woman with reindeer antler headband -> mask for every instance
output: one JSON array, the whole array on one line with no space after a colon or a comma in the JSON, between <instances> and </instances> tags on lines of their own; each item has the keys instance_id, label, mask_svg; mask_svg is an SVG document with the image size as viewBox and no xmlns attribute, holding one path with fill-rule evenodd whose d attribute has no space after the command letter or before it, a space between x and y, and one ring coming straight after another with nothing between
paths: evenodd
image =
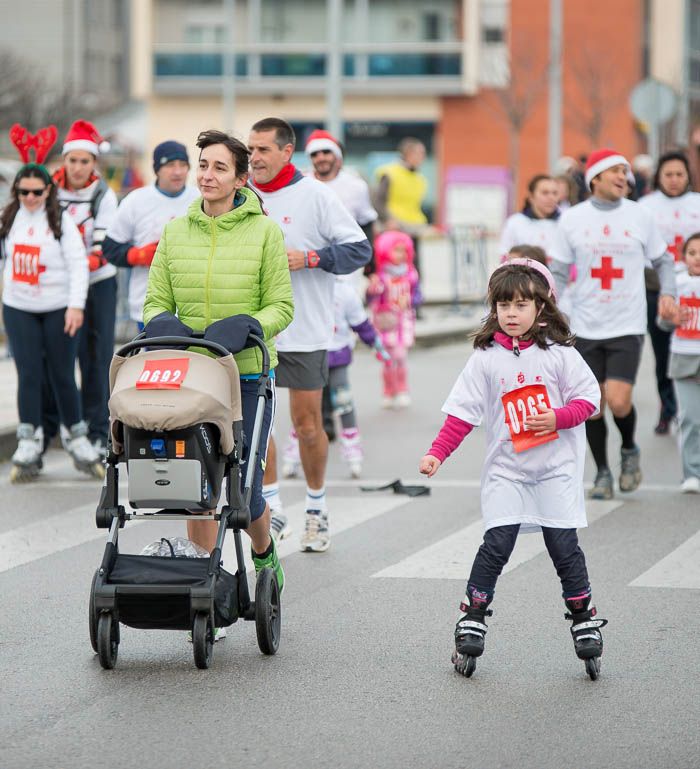
<instances>
[{"instance_id":1,"label":"woman with reindeer antler headband","mask_svg":"<svg viewBox=\"0 0 700 769\"><path fill-rule=\"evenodd\" d=\"M42 164L58 136L55 126L44 127L35 136L16 123L10 130L10 136L24 162L13 181L10 200L0 215L0 247L5 260L3 282L3 320L16 365L18 380L18 447L12 459L11 481L17 482L35 479L42 465L43 436L42 423L42 387L44 360L55 391L61 420L69 432L67 447L77 469L97 477L104 475L98 453L88 440L86 426L81 417L80 401L74 374L78 331L83 322L83 313L88 287L88 261L80 233L68 214L61 211L48 169ZM34 150L34 161L30 162L30 151Z\"/></svg>"}]
</instances>

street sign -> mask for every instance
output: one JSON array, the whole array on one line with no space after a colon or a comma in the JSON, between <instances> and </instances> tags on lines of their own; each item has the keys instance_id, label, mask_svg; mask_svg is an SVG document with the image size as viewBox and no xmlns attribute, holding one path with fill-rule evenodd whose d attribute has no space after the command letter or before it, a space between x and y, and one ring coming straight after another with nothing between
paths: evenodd
<instances>
[{"instance_id":1,"label":"street sign","mask_svg":"<svg viewBox=\"0 0 700 769\"><path fill-rule=\"evenodd\" d=\"M630 97L630 109L638 120L651 125L659 126L669 121L677 113L677 94L671 87L662 82L649 78L637 84L632 91Z\"/></svg>"}]
</instances>

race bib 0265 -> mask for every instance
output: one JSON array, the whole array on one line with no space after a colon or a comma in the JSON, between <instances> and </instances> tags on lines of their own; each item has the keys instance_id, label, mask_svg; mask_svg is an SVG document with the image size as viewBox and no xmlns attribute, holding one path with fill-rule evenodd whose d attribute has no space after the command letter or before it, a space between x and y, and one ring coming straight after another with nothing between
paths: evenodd
<instances>
[{"instance_id":1,"label":"race bib 0265","mask_svg":"<svg viewBox=\"0 0 700 769\"><path fill-rule=\"evenodd\" d=\"M518 453L558 439L558 433L554 432L546 435L536 436L527 427L525 423L527 418L539 414L538 408L551 408L547 391L545 386L541 384L523 386L506 394L502 398L505 414L505 421L509 429L515 453Z\"/></svg>"},{"instance_id":2,"label":"race bib 0265","mask_svg":"<svg viewBox=\"0 0 700 769\"><path fill-rule=\"evenodd\" d=\"M680 297L679 302L681 308L687 308L688 317L675 331L677 337L696 340L700 339L700 298L696 297Z\"/></svg>"},{"instance_id":3,"label":"race bib 0265","mask_svg":"<svg viewBox=\"0 0 700 769\"><path fill-rule=\"evenodd\" d=\"M189 366L189 358L181 358L177 359L168 359L146 360L142 371L136 383L136 389L179 389L187 374Z\"/></svg>"}]
</instances>

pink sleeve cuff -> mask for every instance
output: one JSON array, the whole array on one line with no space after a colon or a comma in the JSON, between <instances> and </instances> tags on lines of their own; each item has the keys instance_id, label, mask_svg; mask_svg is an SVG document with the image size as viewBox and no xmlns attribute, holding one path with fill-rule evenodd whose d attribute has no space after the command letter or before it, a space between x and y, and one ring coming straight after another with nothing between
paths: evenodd
<instances>
[{"instance_id":1,"label":"pink sleeve cuff","mask_svg":"<svg viewBox=\"0 0 700 769\"><path fill-rule=\"evenodd\" d=\"M579 425L586 421L595 411L595 406L586 400L576 398L563 407L554 409L556 420L556 429L570 429Z\"/></svg>"},{"instance_id":2,"label":"pink sleeve cuff","mask_svg":"<svg viewBox=\"0 0 700 769\"><path fill-rule=\"evenodd\" d=\"M463 440L473 429L473 425L452 415L448 415L436 438L434 440L431 447L427 453L437 458L442 462L454 452L459 446Z\"/></svg>"}]
</instances>

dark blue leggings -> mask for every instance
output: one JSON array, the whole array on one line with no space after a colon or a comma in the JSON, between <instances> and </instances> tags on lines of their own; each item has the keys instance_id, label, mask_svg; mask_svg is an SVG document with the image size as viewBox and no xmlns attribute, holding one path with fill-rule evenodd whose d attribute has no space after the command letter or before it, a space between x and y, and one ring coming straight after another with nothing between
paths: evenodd
<instances>
[{"instance_id":1,"label":"dark blue leggings","mask_svg":"<svg viewBox=\"0 0 700 769\"><path fill-rule=\"evenodd\" d=\"M576 529L565 529L541 527L546 547L562 584L564 598L577 595L589 589L588 576L584 554L579 545ZM484 535L484 540L476 555L468 583L480 591L492 594L495 588L497 580L510 557L519 534L520 524L489 528Z\"/></svg>"},{"instance_id":2,"label":"dark blue leggings","mask_svg":"<svg viewBox=\"0 0 700 769\"><path fill-rule=\"evenodd\" d=\"M20 422L30 424L37 427L42 425L42 384L44 372L44 357L57 401L61 422L69 428L81 420L80 400L74 373L78 341L78 337L71 337L64 333L65 308L49 312L39 313L28 312L3 305L3 320L18 374L18 388L17 401Z\"/></svg>"}]
</instances>

